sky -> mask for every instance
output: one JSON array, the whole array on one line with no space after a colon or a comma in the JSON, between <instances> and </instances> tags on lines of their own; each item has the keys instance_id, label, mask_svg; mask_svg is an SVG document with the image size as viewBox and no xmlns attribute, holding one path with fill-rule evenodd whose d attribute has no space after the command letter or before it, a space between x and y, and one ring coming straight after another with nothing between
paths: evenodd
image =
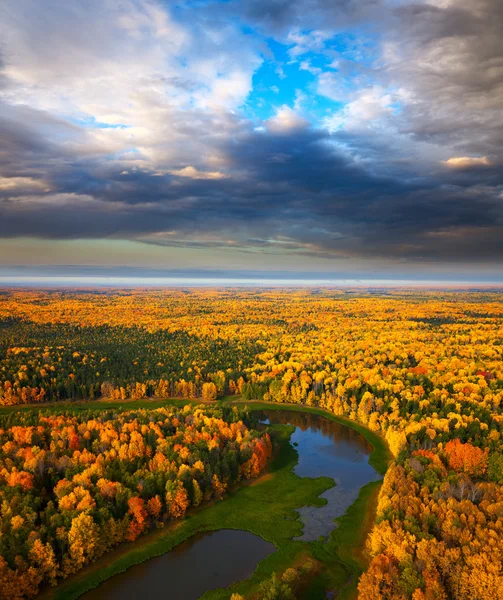
<instances>
[{"instance_id":1,"label":"sky","mask_svg":"<svg viewBox=\"0 0 503 600\"><path fill-rule=\"evenodd\" d=\"M0 276L185 276L294 278L503 282L503 2L497 0L176 0L4 0L0 5Z\"/></svg>"}]
</instances>

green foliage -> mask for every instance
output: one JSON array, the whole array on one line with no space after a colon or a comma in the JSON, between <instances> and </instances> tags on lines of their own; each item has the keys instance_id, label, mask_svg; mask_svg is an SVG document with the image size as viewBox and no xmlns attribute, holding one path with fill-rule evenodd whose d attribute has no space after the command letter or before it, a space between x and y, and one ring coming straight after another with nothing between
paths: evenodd
<instances>
[{"instance_id":1,"label":"green foliage","mask_svg":"<svg viewBox=\"0 0 503 600\"><path fill-rule=\"evenodd\" d=\"M424 586L424 581L417 569L409 558L400 565L401 574L400 576L399 587L403 593L407 598L411 598L415 590Z\"/></svg>"},{"instance_id":2,"label":"green foliage","mask_svg":"<svg viewBox=\"0 0 503 600\"><path fill-rule=\"evenodd\" d=\"M229 379L236 380L244 374L243 368L251 364L256 353L262 349L252 340L213 339L209 336L190 334L183 331L150 331L140 326L84 326L61 323L46 325L17 320L0 329L0 401L1 405L1 387L7 382L20 388L43 388L43 401L92 399L100 397L108 391L122 387L126 390L126 397L132 397L137 383L145 384L144 397L154 396L160 380L169 382L164 396L177 396L181 392L175 384L182 380L196 384L195 395L202 396L202 383L212 381L223 392L227 392ZM22 348L22 351L9 351L9 348ZM18 380L18 373L23 373L22 379ZM239 363L244 366L235 368Z\"/></svg>"},{"instance_id":3,"label":"green foliage","mask_svg":"<svg viewBox=\"0 0 503 600\"><path fill-rule=\"evenodd\" d=\"M272 577L261 584L259 590L260 598L263 600L295 600L295 596L292 589L288 583L277 578L276 574L273 573Z\"/></svg>"},{"instance_id":4,"label":"green foliage","mask_svg":"<svg viewBox=\"0 0 503 600\"><path fill-rule=\"evenodd\" d=\"M503 454L498 452L494 452L489 455L487 472L489 480L493 481L500 484L503 484Z\"/></svg>"}]
</instances>

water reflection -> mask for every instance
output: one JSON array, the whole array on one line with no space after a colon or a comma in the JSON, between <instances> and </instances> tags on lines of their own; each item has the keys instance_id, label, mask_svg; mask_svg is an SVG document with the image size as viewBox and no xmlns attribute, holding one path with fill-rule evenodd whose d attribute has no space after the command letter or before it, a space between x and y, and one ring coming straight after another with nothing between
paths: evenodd
<instances>
[{"instance_id":1,"label":"water reflection","mask_svg":"<svg viewBox=\"0 0 503 600\"><path fill-rule=\"evenodd\" d=\"M360 433L346 426L316 414L299 412L291 410L268 410L263 412L263 416L270 424L289 424L296 427L291 439L299 455L298 462L293 471L301 477L313 477L326 476L334 479L337 485L320 495L328 501L324 507L304 507L298 510L299 514L304 525L303 535L298 538L305 541L318 539L321 535L326 536L337 526L333 521L336 517L342 516L357 497L362 486L371 481L378 480L380 476L367 461L373 449Z\"/></svg>"},{"instance_id":2,"label":"water reflection","mask_svg":"<svg viewBox=\"0 0 503 600\"><path fill-rule=\"evenodd\" d=\"M178 545L170 552L132 567L125 572L110 578L97 588L83 595L84 600L139 600L158 600L163 597L172 600L195 600L209 590L221 587L227 587L234 582L249 578L259 562L275 551L275 546L259 537L248 532L237 530L221 530L193 536L187 541Z\"/></svg>"}]
</instances>

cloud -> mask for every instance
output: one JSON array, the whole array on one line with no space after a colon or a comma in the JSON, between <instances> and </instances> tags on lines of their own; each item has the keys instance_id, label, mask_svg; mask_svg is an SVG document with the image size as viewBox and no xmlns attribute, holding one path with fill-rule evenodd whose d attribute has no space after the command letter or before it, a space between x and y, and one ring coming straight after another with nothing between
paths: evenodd
<instances>
[{"instance_id":1,"label":"cloud","mask_svg":"<svg viewBox=\"0 0 503 600\"><path fill-rule=\"evenodd\" d=\"M276 114L266 122L266 127L273 132L289 132L300 129L305 129L308 125L308 121L295 111L286 105L284 105L277 109Z\"/></svg>"},{"instance_id":2,"label":"cloud","mask_svg":"<svg viewBox=\"0 0 503 600\"><path fill-rule=\"evenodd\" d=\"M338 112L325 119L325 124L329 130L335 130L342 128L347 130L358 129L364 127L374 128L380 125L383 119L386 121L394 115L394 105L397 97L377 86L369 88L365 88L353 94L351 100L345 104L344 108ZM385 123L387 127L389 123Z\"/></svg>"},{"instance_id":3,"label":"cloud","mask_svg":"<svg viewBox=\"0 0 503 600\"><path fill-rule=\"evenodd\" d=\"M169 172L173 175L181 177L187 177L193 179L223 179L229 176L217 171L211 172L203 172L196 169L192 166L186 166L186 167L179 169L170 170Z\"/></svg>"},{"instance_id":4,"label":"cloud","mask_svg":"<svg viewBox=\"0 0 503 600\"><path fill-rule=\"evenodd\" d=\"M473 167L488 166L492 164L486 156L480 157L470 157L464 156L462 157L452 157L443 162L445 165L451 168L458 169L464 169Z\"/></svg>"},{"instance_id":5,"label":"cloud","mask_svg":"<svg viewBox=\"0 0 503 600\"><path fill-rule=\"evenodd\" d=\"M50 240L109 239L135 241L151 246L234 252L273 261L286 256L294 267L300 255L318 264L380 260L388 264L503 263L502 147L503 131L503 5L497 0L421 1L353 0L331 3L320 0L282 0L172 4L148 0L93 0L85 5L77 0L53 0L48 4L27 0L2 9L0 31L3 43L0 67L0 237L28 236Z\"/></svg>"},{"instance_id":6,"label":"cloud","mask_svg":"<svg viewBox=\"0 0 503 600\"><path fill-rule=\"evenodd\" d=\"M306 33L299 30L294 30L289 33L287 37L287 42L292 45L288 51L288 53L293 60L310 52L317 52L323 49L327 40L331 37L331 34L327 32L316 30ZM301 68L305 68L308 64L306 60L301 63Z\"/></svg>"},{"instance_id":7,"label":"cloud","mask_svg":"<svg viewBox=\"0 0 503 600\"><path fill-rule=\"evenodd\" d=\"M30 177L0 177L0 193L12 193L19 196L23 192L47 192L51 190L42 180L36 180Z\"/></svg>"}]
</instances>

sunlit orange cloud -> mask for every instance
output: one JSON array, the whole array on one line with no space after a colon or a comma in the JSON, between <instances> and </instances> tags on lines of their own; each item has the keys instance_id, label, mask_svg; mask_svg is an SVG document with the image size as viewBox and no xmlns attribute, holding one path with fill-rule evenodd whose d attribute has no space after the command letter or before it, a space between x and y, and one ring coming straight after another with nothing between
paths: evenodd
<instances>
[{"instance_id":1,"label":"sunlit orange cloud","mask_svg":"<svg viewBox=\"0 0 503 600\"><path fill-rule=\"evenodd\" d=\"M442 162L448 167L458 169L464 169L477 166L491 166L492 164L490 160L486 156L480 157L470 157L465 156L461 157L452 157L447 160Z\"/></svg>"}]
</instances>

